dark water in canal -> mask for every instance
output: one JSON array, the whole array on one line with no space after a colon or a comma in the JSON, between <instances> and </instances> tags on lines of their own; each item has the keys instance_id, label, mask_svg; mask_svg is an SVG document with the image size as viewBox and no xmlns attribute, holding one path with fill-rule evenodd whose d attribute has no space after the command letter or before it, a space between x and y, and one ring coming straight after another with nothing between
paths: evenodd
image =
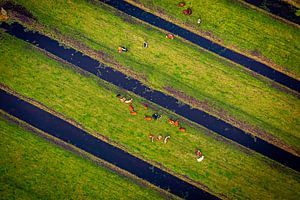
<instances>
[{"instance_id":1,"label":"dark water in canal","mask_svg":"<svg viewBox=\"0 0 300 200\"><path fill-rule=\"evenodd\" d=\"M300 92L300 81L286 75L262 63L226 48L207 39L189 31L183 28L165 20L159 17L145 11L122 0L100 0L107 4L129 15L137 18L152 25L177 35L201 47L217 54L221 56L245 67L272 80L277 82L295 91Z\"/></svg>"},{"instance_id":2,"label":"dark water in canal","mask_svg":"<svg viewBox=\"0 0 300 200\"><path fill-rule=\"evenodd\" d=\"M297 8L281 0L243 0L250 4L254 5L263 9L271 13L281 17L292 22L297 23L295 24L300 24L300 16L297 16L296 14Z\"/></svg>"},{"instance_id":3,"label":"dark water in canal","mask_svg":"<svg viewBox=\"0 0 300 200\"><path fill-rule=\"evenodd\" d=\"M100 140L80 129L59 118L39 108L12 95L7 93L0 88L0 108L6 112L51 135L75 146L89 153L125 170L151 183L180 197L188 199L217 199L216 197L182 180L160 169L155 167L148 163L135 157L120 149Z\"/></svg>"},{"instance_id":4,"label":"dark water in canal","mask_svg":"<svg viewBox=\"0 0 300 200\"><path fill-rule=\"evenodd\" d=\"M184 103L178 104L179 100L173 97L156 90L152 90L135 79L129 79L126 75L107 66L71 48L66 49L62 46L60 46L58 42L50 38L35 32L29 31L25 31L23 26L17 23L10 24L2 23L0 27L5 29L8 33L28 42L34 44L43 49L91 73L96 75L100 78L117 86L132 92L148 100L174 112L225 137L259 153L283 164L295 170L300 171L300 158L258 138L254 139L250 135L239 129L209 114L198 109L195 109Z\"/></svg>"}]
</instances>

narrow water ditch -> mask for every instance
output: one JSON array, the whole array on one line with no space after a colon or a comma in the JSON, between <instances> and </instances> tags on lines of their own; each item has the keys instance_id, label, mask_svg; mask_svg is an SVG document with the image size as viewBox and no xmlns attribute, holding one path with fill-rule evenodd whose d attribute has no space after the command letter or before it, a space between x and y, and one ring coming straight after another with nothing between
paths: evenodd
<instances>
[{"instance_id":1,"label":"narrow water ditch","mask_svg":"<svg viewBox=\"0 0 300 200\"><path fill-rule=\"evenodd\" d=\"M116 166L129 172L149 182L182 198L189 199L218 199L218 198L162 170L118 148L98 139L86 132L59 118L35 106L12 95L1 89L0 90L0 108L11 115L51 135L77 147Z\"/></svg>"},{"instance_id":2,"label":"narrow water ditch","mask_svg":"<svg viewBox=\"0 0 300 200\"><path fill-rule=\"evenodd\" d=\"M220 56L232 61L245 67L255 72L298 92L300 92L300 81L297 80L274 69L264 64L253 59L236 52L235 52L209 40L194 33L154 15L139 8L122 0L99 0L113 7L118 10L152 25L165 30L169 32L173 33L203 48L207 50L217 54Z\"/></svg>"},{"instance_id":3,"label":"narrow water ditch","mask_svg":"<svg viewBox=\"0 0 300 200\"><path fill-rule=\"evenodd\" d=\"M252 136L237 128L201 110L193 108L186 104L182 103L178 104L179 100L173 97L156 90L153 90L139 82L138 80L129 78L124 74L109 67L71 48L66 49L56 41L48 37L32 31L25 30L25 27L17 23L13 23L10 25L6 23L1 23L0 28L4 29L8 33L18 38L38 46L38 47L47 51L80 68L98 76L98 77L119 87L135 93L136 94L146 99L180 115L221 135L229 139L272 159L297 171L300 171L300 158L277 147L265 141L258 138L254 140Z\"/></svg>"},{"instance_id":4,"label":"narrow water ditch","mask_svg":"<svg viewBox=\"0 0 300 200\"><path fill-rule=\"evenodd\" d=\"M262 9L266 10L266 11L278 16L279 16L287 20L295 23L300 25L300 16L297 16L296 13L298 9L292 5L289 4L281 0L243 0L246 2Z\"/></svg>"}]
</instances>

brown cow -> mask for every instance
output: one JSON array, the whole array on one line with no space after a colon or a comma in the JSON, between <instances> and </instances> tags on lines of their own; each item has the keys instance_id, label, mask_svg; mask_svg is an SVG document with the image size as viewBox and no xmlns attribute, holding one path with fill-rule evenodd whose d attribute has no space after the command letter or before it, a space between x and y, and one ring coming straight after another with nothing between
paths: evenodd
<instances>
[{"instance_id":1,"label":"brown cow","mask_svg":"<svg viewBox=\"0 0 300 200\"><path fill-rule=\"evenodd\" d=\"M179 130L181 132L186 132L186 129L182 127L180 127Z\"/></svg>"},{"instance_id":2,"label":"brown cow","mask_svg":"<svg viewBox=\"0 0 300 200\"><path fill-rule=\"evenodd\" d=\"M175 121L173 119L169 118L168 121L171 125L174 125Z\"/></svg>"},{"instance_id":3,"label":"brown cow","mask_svg":"<svg viewBox=\"0 0 300 200\"><path fill-rule=\"evenodd\" d=\"M160 136L159 134L156 139L158 141L160 141L162 138L161 134Z\"/></svg>"},{"instance_id":4,"label":"brown cow","mask_svg":"<svg viewBox=\"0 0 300 200\"><path fill-rule=\"evenodd\" d=\"M176 120L174 123L175 126L178 127L179 127L179 120Z\"/></svg>"},{"instance_id":5,"label":"brown cow","mask_svg":"<svg viewBox=\"0 0 300 200\"><path fill-rule=\"evenodd\" d=\"M184 7L185 6L185 2L179 2L178 6L180 7Z\"/></svg>"},{"instance_id":6,"label":"brown cow","mask_svg":"<svg viewBox=\"0 0 300 200\"><path fill-rule=\"evenodd\" d=\"M149 116L144 116L144 119L147 121L151 121L153 118Z\"/></svg>"},{"instance_id":7,"label":"brown cow","mask_svg":"<svg viewBox=\"0 0 300 200\"><path fill-rule=\"evenodd\" d=\"M131 111L130 114L133 115L137 115L137 112L135 111Z\"/></svg>"},{"instance_id":8,"label":"brown cow","mask_svg":"<svg viewBox=\"0 0 300 200\"><path fill-rule=\"evenodd\" d=\"M192 10L193 9L189 8L185 10L183 10L183 14L186 15L191 15L192 14Z\"/></svg>"},{"instance_id":9,"label":"brown cow","mask_svg":"<svg viewBox=\"0 0 300 200\"><path fill-rule=\"evenodd\" d=\"M134 110L134 106L133 108L132 104L130 104L129 107L130 112L133 112Z\"/></svg>"},{"instance_id":10,"label":"brown cow","mask_svg":"<svg viewBox=\"0 0 300 200\"><path fill-rule=\"evenodd\" d=\"M166 38L170 39L174 39L176 37L174 35L169 33L169 34L166 35Z\"/></svg>"},{"instance_id":11,"label":"brown cow","mask_svg":"<svg viewBox=\"0 0 300 200\"><path fill-rule=\"evenodd\" d=\"M147 104L143 104L145 110L149 109L148 108L148 105Z\"/></svg>"},{"instance_id":12,"label":"brown cow","mask_svg":"<svg viewBox=\"0 0 300 200\"><path fill-rule=\"evenodd\" d=\"M127 97L124 97L120 98L121 103L122 102L125 102L126 98Z\"/></svg>"}]
</instances>

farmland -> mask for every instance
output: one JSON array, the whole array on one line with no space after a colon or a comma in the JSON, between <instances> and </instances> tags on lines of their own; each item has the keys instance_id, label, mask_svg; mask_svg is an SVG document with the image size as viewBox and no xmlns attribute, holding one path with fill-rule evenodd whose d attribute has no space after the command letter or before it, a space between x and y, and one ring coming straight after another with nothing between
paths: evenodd
<instances>
[{"instance_id":1,"label":"farmland","mask_svg":"<svg viewBox=\"0 0 300 200\"><path fill-rule=\"evenodd\" d=\"M16 22L26 27L28 32L36 31L50 38L37 37L38 41L29 42L28 38L16 37L8 30L0 27L0 89L15 95L40 109L85 131L86 135L90 135L130 154L136 158L148 163L218 198L225 199L297 199L300 194L300 176L297 165L292 169L283 161L279 163L266 154L262 155L253 147L238 143L224 137L220 134L189 120L168 107L164 108L150 98L145 99L137 94L102 79L100 75L87 72L98 66L92 66L89 62L81 63L77 53L70 59L56 54L39 46L46 40L50 48L58 46L70 51L76 50L82 53L84 58L90 57L114 69L115 75L119 71L128 77L128 86L132 77L151 90L145 92L158 91L178 99L177 106L190 105L232 125L246 132L248 137L255 142L257 137L273 144L277 148L295 156L295 161L299 160L300 148L300 102L298 93L222 57L203 49L184 39L173 35L171 39L165 38L168 32L127 15L101 2L80 0L68 1L17 1L0 1L0 6L7 7L9 18L7 27ZM35 133L4 118L4 111L0 109L1 156L0 163L1 195L6 199L39 199L43 198L58 199L159 199L167 198L153 188L161 184L141 184L131 176L129 172L124 174L95 163L75 151L70 151L68 142L59 146L40 137L44 134ZM127 0L149 11L199 34L212 33L212 40L246 55L256 52L260 54L251 57L259 60L268 59L267 64L293 77L299 78L299 28L237 3L220 0L216 3L201 1L202 8L195 0L187 4L193 8L193 14L188 18L178 11L178 6L173 1ZM191 25L197 17L199 12L203 21L199 32ZM229 20L218 22L221 17L228 18L227 13L235 13ZM205 159L197 163L197 149ZM69 63L77 59L81 66ZM5 102L0 98L0 106L4 107ZM118 53L118 46L126 50ZM253 24L254 30L245 28ZM74 132L63 133L71 137ZM214 17L208 14L208 10L214 13ZM168 187L165 192L173 193ZM157 120L152 117L162 115ZM237 23L238 18L244 25ZM112 167L118 164L111 162Z\"/></svg>"}]
</instances>

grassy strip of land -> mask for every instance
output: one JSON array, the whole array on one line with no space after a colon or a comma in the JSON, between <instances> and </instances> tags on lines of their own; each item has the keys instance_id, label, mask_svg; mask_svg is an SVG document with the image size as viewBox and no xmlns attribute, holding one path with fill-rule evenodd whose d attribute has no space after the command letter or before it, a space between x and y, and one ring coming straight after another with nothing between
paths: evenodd
<instances>
[{"instance_id":1,"label":"grassy strip of land","mask_svg":"<svg viewBox=\"0 0 300 200\"><path fill-rule=\"evenodd\" d=\"M298 0L282 0L285 2L299 9L300 9L300 1Z\"/></svg>"},{"instance_id":2,"label":"grassy strip of land","mask_svg":"<svg viewBox=\"0 0 300 200\"><path fill-rule=\"evenodd\" d=\"M99 52L99 55L103 55L103 51L111 59L135 72L143 77L142 81L153 88L169 93L165 88L171 87L209 105L212 109L206 111L218 116L212 110L221 110L241 122L234 124L247 131L247 126L239 125L246 123L272 134L279 139L299 150L300 146L300 139L299 112L300 108L299 99L273 88L268 84L244 72L241 68L180 40L167 40L161 32L139 23L100 3L93 4L81 0L64 2L60 1L25 1L19 0L16 2L20 3L33 13L40 23L47 26L41 31L51 34L55 37L53 30L58 30L69 38L73 38ZM120 44L129 47L129 53L119 54L115 51ZM149 48L143 49L142 45L144 40L149 41Z\"/></svg>"},{"instance_id":3,"label":"grassy strip of land","mask_svg":"<svg viewBox=\"0 0 300 200\"><path fill-rule=\"evenodd\" d=\"M130 180L82 158L75 154L57 147L32 133L9 122L0 117L0 133L1 137L0 146L1 153L0 158L0 191L1 199L164 199L158 193L140 186Z\"/></svg>"},{"instance_id":4,"label":"grassy strip of land","mask_svg":"<svg viewBox=\"0 0 300 200\"><path fill-rule=\"evenodd\" d=\"M157 166L162 165L176 174L183 175L208 187L208 190L219 196L223 195L233 198L246 198L255 199L259 198L278 199L284 198L295 199L300 195L300 174L276 163L255 153L239 148L231 143L201 129L190 127L185 123L181 125L187 129L187 133L181 133L167 122L167 114L162 112L163 118L156 121L147 121L143 120L144 115L150 115L156 111L152 109L144 110L140 99L131 94L134 99L134 106L139 115L131 116L127 105L119 101L115 96L117 91L115 87L105 84L96 78L83 76L67 66L49 58L28 44L5 33L1 33L0 53L0 81L19 93L39 101L48 107L78 122L88 129L98 132L118 143L125 149L135 155L151 162ZM149 133L165 136L170 135L171 139L166 145L161 142L150 142ZM205 160L197 164L194 152L195 147L200 147L205 156ZM109 89L104 89L103 85Z\"/></svg>"},{"instance_id":5,"label":"grassy strip of land","mask_svg":"<svg viewBox=\"0 0 300 200\"><path fill-rule=\"evenodd\" d=\"M299 79L300 75L299 59L300 55L299 44L300 46L300 32L299 27L289 25L281 21L277 20L266 14L253 9L237 1L218 0L213 2L209 0L192 0L186 1L186 6L182 8L177 6L180 1L166 0L126 0L129 2L141 6L149 11L198 33L214 40L215 41L254 58L260 60L277 69L289 75ZM192 16L186 16L181 12L189 7L192 8ZM196 24L199 17L201 20L201 24Z\"/></svg>"}]
</instances>

